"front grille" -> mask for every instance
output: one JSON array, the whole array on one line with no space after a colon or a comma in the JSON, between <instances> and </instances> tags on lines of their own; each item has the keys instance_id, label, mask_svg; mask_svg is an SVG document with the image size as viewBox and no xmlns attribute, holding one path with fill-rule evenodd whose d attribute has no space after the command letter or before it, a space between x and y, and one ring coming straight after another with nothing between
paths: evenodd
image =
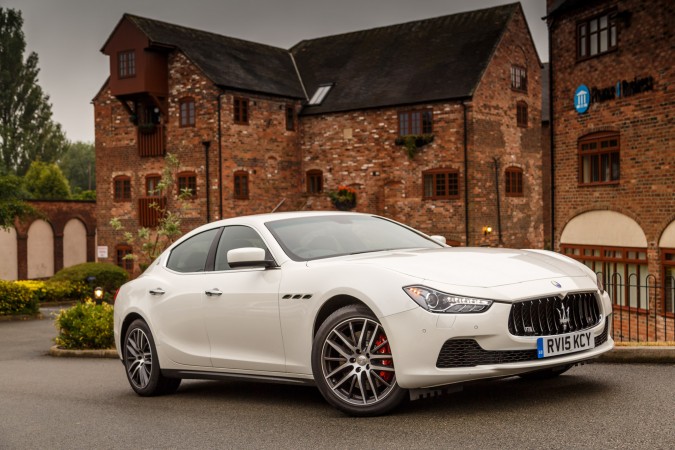
<instances>
[{"instance_id":1,"label":"front grille","mask_svg":"<svg viewBox=\"0 0 675 450\"><path fill-rule=\"evenodd\" d=\"M558 296L537 299L515 303L512 305L508 323L509 332L516 336L543 336L556 335L579 331L596 326L600 321L601 315L596 295L592 292L580 293L569 294L562 298Z\"/></svg>"},{"instance_id":2,"label":"front grille","mask_svg":"<svg viewBox=\"0 0 675 450\"><path fill-rule=\"evenodd\" d=\"M436 367L441 368L451 368L472 367L480 365L489 365L531 361L539 359L537 353L537 349L529 350L491 351L483 349L474 339L458 339L456 340L449 340L445 342L440 352L437 360ZM603 332L599 335L595 337L595 347L598 347L606 342L608 338L609 326L609 318L606 318Z\"/></svg>"}]
</instances>

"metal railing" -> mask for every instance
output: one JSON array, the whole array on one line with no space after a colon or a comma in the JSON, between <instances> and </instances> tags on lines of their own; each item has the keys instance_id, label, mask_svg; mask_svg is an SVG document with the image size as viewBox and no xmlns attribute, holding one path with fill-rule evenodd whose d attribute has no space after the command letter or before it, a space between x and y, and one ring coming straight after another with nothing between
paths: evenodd
<instances>
[{"instance_id":1,"label":"metal railing","mask_svg":"<svg viewBox=\"0 0 675 450\"><path fill-rule=\"evenodd\" d=\"M630 274L626 280L617 272L606 278L602 272L598 272L598 276L602 277L606 290L610 296L614 305L613 330L613 338L618 342L670 342L675 341L675 278L671 276L665 277L660 284L657 277L650 274L642 276L635 274Z\"/></svg>"}]
</instances>

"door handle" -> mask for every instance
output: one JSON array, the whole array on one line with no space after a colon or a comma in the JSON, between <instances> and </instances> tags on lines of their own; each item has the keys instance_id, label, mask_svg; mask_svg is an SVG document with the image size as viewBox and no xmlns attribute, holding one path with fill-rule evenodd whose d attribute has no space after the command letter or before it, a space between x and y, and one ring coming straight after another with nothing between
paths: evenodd
<instances>
[{"instance_id":1,"label":"door handle","mask_svg":"<svg viewBox=\"0 0 675 450\"><path fill-rule=\"evenodd\" d=\"M206 289L205 294L210 297L213 296L221 296L223 292L216 288L208 290L207 291Z\"/></svg>"},{"instance_id":2,"label":"door handle","mask_svg":"<svg viewBox=\"0 0 675 450\"><path fill-rule=\"evenodd\" d=\"M163 289L158 287L159 288L151 289L149 291L150 294L155 296L159 295L163 295L165 292Z\"/></svg>"}]
</instances>

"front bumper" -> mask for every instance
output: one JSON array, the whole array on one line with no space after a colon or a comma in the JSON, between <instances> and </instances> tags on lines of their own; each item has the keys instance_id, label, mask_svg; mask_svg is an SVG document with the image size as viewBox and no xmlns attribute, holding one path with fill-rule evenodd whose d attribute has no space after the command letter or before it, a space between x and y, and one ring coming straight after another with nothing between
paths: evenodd
<instances>
[{"instance_id":1,"label":"front bumper","mask_svg":"<svg viewBox=\"0 0 675 450\"><path fill-rule=\"evenodd\" d=\"M612 349L614 345L609 328L611 309L607 309L608 301L604 293L601 310L603 315L599 323L588 330L599 344L593 349L553 357L514 362L508 358L487 358L470 367L455 367L443 368L437 367L440 351L448 340L473 340L484 350L495 355L537 351L537 336L514 336L509 333L508 322L511 305L507 303L495 303L487 312L478 314L434 314L418 308L382 318L382 322L390 341L396 369L397 382L403 389L428 388L481 379L510 376L545 368L577 363L594 358ZM492 362L484 365L485 360Z\"/></svg>"}]
</instances>

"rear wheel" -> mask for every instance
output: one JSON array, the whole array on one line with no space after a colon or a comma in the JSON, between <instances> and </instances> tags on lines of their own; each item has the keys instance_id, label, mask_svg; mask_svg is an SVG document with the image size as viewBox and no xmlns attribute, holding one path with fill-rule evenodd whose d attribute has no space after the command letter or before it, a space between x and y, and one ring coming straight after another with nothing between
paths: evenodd
<instances>
[{"instance_id":1,"label":"rear wheel","mask_svg":"<svg viewBox=\"0 0 675 450\"><path fill-rule=\"evenodd\" d=\"M333 406L348 414L358 416L373 416L387 413L394 408L405 398L407 391L397 385L394 362L388 338L385 331L373 313L363 305L348 305L332 313L320 327L314 339L312 354L312 366L315 379L324 398Z\"/></svg>"},{"instance_id":2,"label":"rear wheel","mask_svg":"<svg viewBox=\"0 0 675 450\"><path fill-rule=\"evenodd\" d=\"M181 378L169 378L162 375L152 334L144 321L137 318L129 327L125 335L123 353L125 369L128 380L132 388L140 396L153 396L174 393L178 388L181 382Z\"/></svg>"},{"instance_id":3,"label":"rear wheel","mask_svg":"<svg viewBox=\"0 0 675 450\"><path fill-rule=\"evenodd\" d=\"M521 374L519 376L524 379L529 380L542 380L554 378L564 373L574 366L572 365L565 365L532 372Z\"/></svg>"}]
</instances>

